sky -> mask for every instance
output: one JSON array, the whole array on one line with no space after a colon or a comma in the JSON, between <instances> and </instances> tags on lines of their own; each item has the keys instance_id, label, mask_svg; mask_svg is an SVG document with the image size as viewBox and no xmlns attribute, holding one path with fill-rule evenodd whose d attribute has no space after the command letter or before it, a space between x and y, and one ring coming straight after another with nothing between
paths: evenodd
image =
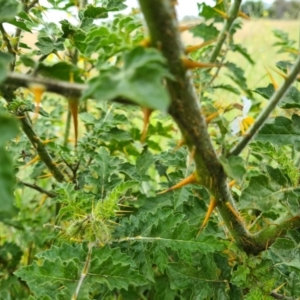
<instances>
[{"instance_id":1,"label":"sky","mask_svg":"<svg viewBox=\"0 0 300 300\"><path fill-rule=\"evenodd\" d=\"M197 14L197 2L203 2L199 0L178 0L178 4L177 9L178 18L181 19L185 16L188 15L192 15L196 16ZM139 7L138 2L137 0L126 0L126 4L128 7L128 11L130 11L132 7L133 8ZM58 21L65 18L62 13L54 13L56 14L51 14L51 20L53 17L58 19ZM39 0L40 4L44 6L50 6L48 5L47 4L48 0ZM209 1L204 1L208 3L213 1L211 0ZM92 2L91 0L88 2Z\"/></svg>"}]
</instances>

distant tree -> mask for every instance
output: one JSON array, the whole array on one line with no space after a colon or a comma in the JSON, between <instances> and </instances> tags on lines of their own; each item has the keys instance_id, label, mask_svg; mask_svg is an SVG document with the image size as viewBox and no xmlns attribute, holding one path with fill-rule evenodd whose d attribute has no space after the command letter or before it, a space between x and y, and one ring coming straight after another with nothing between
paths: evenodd
<instances>
[{"instance_id":1,"label":"distant tree","mask_svg":"<svg viewBox=\"0 0 300 300\"><path fill-rule=\"evenodd\" d=\"M242 4L241 8L243 12L252 17L255 17L260 18L264 16L265 5L264 4L262 1L246 1L246 2Z\"/></svg>"},{"instance_id":2,"label":"distant tree","mask_svg":"<svg viewBox=\"0 0 300 300\"><path fill-rule=\"evenodd\" d=\"M276 0L272 5L269 10L269 17L273 19L295 19L299 18L300 14L300 2L299 0L291 1L280 0Z\"/></svg>"}]
</instances>

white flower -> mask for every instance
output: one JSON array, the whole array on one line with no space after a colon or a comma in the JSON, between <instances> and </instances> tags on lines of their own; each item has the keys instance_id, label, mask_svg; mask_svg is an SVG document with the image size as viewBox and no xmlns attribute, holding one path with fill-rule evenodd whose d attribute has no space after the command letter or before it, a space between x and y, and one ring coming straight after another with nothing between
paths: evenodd
<instances>
[{"instance_id":1,"label":"white flower","mask_svg":"<svg viewBox=\"0 0 300 300\"><path fill-rule=\"evenodd\" d=\"M252 117L248 116L248 114L250 110L252 105L252 101L246 97L244 96L242 96L243 105L242 116L239 116L234 119L230 124L231 132L233 135L237 135L240 131L241 132L243 136L245 133L252 124L253 124L254 120Z\"/></svg>"}]
</instances>

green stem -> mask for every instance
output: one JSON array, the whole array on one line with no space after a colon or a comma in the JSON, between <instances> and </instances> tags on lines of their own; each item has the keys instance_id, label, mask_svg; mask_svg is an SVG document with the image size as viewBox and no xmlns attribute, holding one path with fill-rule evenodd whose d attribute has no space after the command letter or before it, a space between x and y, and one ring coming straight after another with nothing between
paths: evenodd
<instances>
[{"instance_id":1,"label":"green stem","mask_svg":"<svg viewBox=\"0 0 300 300\"><path fill-rule=\"evenodd\" d=\"M210 62L215 62L219 54L229 32L233 23L238 16L238 14L242 0L236 0L231 7L228 14L228 19L225 20L224 25L224 26L218 37L218 39L216 45L212 54L210 58Z\"/></svg>"},{"instance_id":2,"label":"green stem","mask_svg":"<svg viewBox=\"0 0 300 300\"><path fill-rule=\"evenodd\" d=\"M273 110L275 109L279 102L284 96L297 77L300 71L300 55L294 65L289 75L280 87L272 96L266 108L262 111L248 131L242 139L236 146L229 154L229 156L235 155L239 155L257 133L262 126L266 121Z\"/></svg>"},{"instance_id":3,"label":"green stem","mask_svg":"<svg viewBox=\"0 0 300 300\"><path fill-rule=\"evenodd\" d=\"M45 146L39 137L35 132L30 122L25 113L21 113L17 116L20 118L21 125L24 132L37 152L40 158L46 165L57 181L60 182L66 181L63 174L55 163L50 155L47 150ZM0 89L2 93L3 98L8 102L13 101L14 97L14 92L17 87L5 87Z\"/></svg>"},{"instance_id":4,"label":"green stem","mask_svg":"<svg viewBox=\"0 0 300 300\"><path fill-rule=\"evenodd\" d=\"M276 239L276 238L287 235L286 234L287 230L294 229L296 229L300 227L300 216L295 216L293 217L289 215L284 217L280 220L278 220L273 224L271 224L267 227L254 235L254 240L256 244L260 246L261 250L263 250L274 243Z\"/></svg>"},{"instance_id":5,"label":"green stem","mask_svg":"<svg viewBox=\"0 0 300 300\"><path fill-rule=\"evenodd\" d=\"M5 42L8 52L13 55L13 59L14 58L12 63L10 63L10 70L13 71L15 66L15 62L16 52L15 53L14 48L11 43L8 37L9 36L5 30L2 23L0 23L0 31L2 35L3 41Z\"/></svg>"},{"instance_id":6,"label":"green stem","mask_svg":"<svg viewBox=\"0 0 300 300\"><path fill-rule=\"evenodd\" d=\"M53 160L51 156L48 152L45 146L35 132L25 114L21 114L23 115L20 115L22 127L24 132L27 136L33 146L36 150L40 158L45 164L58 182L62 182L65 181L64 175L63 174Z\"/></svg>"}]
</instances>

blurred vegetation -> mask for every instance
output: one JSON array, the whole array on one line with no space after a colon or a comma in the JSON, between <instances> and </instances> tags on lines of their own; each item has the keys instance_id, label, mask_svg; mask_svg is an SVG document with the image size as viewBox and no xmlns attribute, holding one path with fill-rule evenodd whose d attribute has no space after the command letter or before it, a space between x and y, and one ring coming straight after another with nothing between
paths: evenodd
<instances>
[{"instance_id":1,"label":"blurred vegetation","mask_svg":"<svg viewBox=\"0 0 300 300\"><path fill-rule=\"evenodd\" d=\"M247 14L252 17L260 18L264 17L272 19L287 19L292 20L299 19L300 15L300 0L285 1L287 0L276 0L270 6L268 3L261 1L247 1L243 3L241 7L243 12Z\"/></svg>"}]
</instances>

